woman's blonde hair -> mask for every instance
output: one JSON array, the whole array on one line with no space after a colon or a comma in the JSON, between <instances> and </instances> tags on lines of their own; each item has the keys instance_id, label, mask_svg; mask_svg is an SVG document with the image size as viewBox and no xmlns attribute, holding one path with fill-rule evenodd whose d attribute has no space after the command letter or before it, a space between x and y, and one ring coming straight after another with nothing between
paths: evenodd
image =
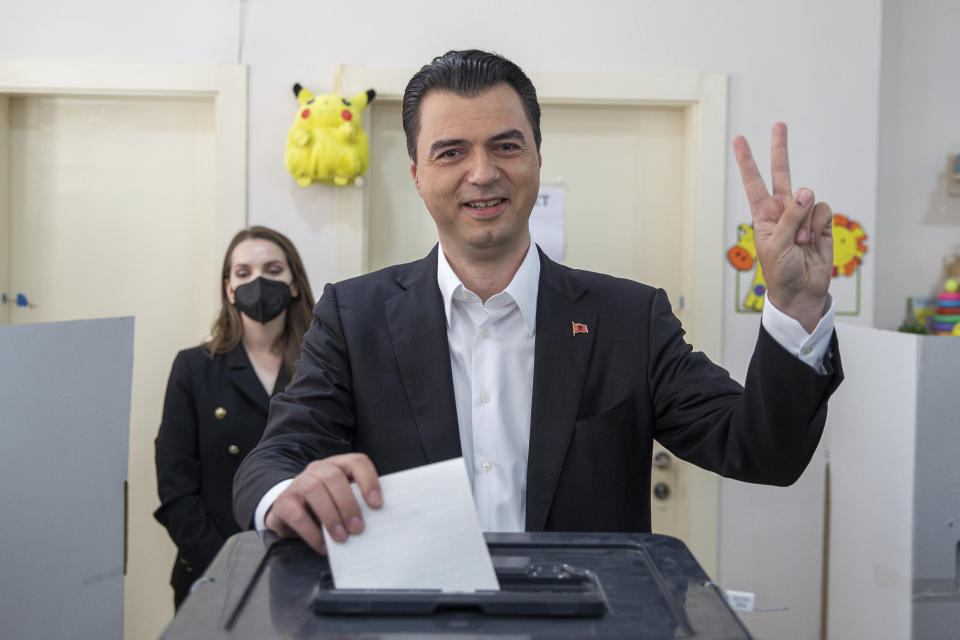
<instances>
[{"instance_id":1,"label":"woman's blonde hair","mask_svg":"<svg viewBox=\"0 0 960 640\"><path fill-rule=\"evenodd\" d=\"M230 242L224 257L220 283L221 307L219 314L211 328L211 340L205 344L211 355L227 352L235 348L242 338L242 324L240 313L227 297L225 283L229 278L232 267L232 253L238 244L249 239L263 239L274 243L283 250L298 293L287 309L283 338L284 342L283 357L284 365L292 378L294 361L299 357L302 338L312 321L314 300L307 276L300 257L294 245L286 236L275 230L261 226L252 226L237 233Z\"/></svg>"}]
</instances>

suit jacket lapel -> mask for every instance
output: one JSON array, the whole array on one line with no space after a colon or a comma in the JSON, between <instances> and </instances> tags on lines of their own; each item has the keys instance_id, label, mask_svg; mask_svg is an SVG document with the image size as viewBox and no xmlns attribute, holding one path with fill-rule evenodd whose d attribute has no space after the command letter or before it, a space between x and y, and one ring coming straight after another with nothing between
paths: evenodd
<instances>
[{"instance_id":1,"label":"suit jacket lapel","mask_svg":"<svg viewBox=\"0 0 960 640\"><path fill-rule=\"evenodd\" d=\"M263 408L264 412L269 412L269 397L252 366L242 343L238 343L236 347L227 354L227 381L237 388L246 396Z\"/></svg>"},{"instance_id":2,"label":"suit jacket lapel","mask_svg":"<svg viewBox=\"0 0 960 640\"><path fill-rule=\"evenodd\" d=\"M534 374L526 497L526 531L538 531L544 529L576 420L594 336L598 328L596 312L577 302L587 289L567 270L554 263L541 252L541 273L538 293ZM586 325L587 332L573 332L573 322Z\"/></svg>"},{"instance_id":3,"label":"suit jacket lapel","mask_svg":"<svg viewBox=\"0 0 960 640\"><path fill-rule=\"evenodd\" d=\"M447 336L447 326L442 299L437 282L437 246L426 258L399 272L397 282L405 291L385 302L386 317L402 381L419 434L427 462L431 463L462 456Z\"/></svg>"}]
</instances>

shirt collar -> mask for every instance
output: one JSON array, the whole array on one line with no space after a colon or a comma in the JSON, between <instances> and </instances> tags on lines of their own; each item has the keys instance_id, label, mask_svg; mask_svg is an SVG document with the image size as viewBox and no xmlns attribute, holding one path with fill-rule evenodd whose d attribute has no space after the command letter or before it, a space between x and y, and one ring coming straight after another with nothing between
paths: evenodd
<instances>
[{"instance_id":1,"label":"shirt collar","mask_svg":"<svg viewBox=\"0 0 960 640\"><path fill-rule=\"evenodd\" d=\"M531 241L524 259L513 278L504 291L515 301L527 326L529 335L534 335L536 326L536 311L540 271L540 260L536 245ZM438 284L443 300L448 331L450 328L452 302L456 293L460 289L468 291L447 261L441 244L438 253L438 267L437 274Z\"/></svg>"}]
</instances>

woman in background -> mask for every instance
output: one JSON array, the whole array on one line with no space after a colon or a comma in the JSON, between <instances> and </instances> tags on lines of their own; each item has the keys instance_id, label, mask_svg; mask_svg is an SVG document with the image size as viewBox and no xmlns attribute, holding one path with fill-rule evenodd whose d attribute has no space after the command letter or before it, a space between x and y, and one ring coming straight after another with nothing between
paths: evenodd
<instances>
[{"instance_id":1,"label":"woman in background","mask_svg":"<svg viewBox=\"0 0 960 640\"><path fill-rule=\"evenodd\" d=\"M232 513L232 479L242 459L259 442L267 420L270 397L285 387L292 375L302 338L312 319L313 296L299 254L288 238L276 231L255 225L238 233L230 243L223 261L221 285L221 310L212 328L210 342L177 353L168 383L160 428L155 442L158 490L161 505L153 515L165 527L179 550L171 577L175 606L179 608L194 580L202 574L228 537L241 530Z\"/></svg>"}]
</instances>

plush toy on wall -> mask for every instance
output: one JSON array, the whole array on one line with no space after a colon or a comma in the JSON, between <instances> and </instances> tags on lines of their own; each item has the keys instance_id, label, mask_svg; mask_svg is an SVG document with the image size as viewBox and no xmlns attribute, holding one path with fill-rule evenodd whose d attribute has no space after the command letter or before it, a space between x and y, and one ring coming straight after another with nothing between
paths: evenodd
<instances>
[{"instance_id":1,"label":"plush toy on wall","mask_svg":"<svg viewBox=\"0 0 960 640\"><path fill-rule=\"evenodd\" d=\"M361 113L376 96L373 88L348 98L342 97L336 89L334 93L315 96L299 84L294 84L293 90L300 107L288 134L285 155L285 165L300 186L304 187L314 182L343 186L352 185L358 177L364 174L369 164L369 142L361 124Z\"/></svg>"}]
</instances>

